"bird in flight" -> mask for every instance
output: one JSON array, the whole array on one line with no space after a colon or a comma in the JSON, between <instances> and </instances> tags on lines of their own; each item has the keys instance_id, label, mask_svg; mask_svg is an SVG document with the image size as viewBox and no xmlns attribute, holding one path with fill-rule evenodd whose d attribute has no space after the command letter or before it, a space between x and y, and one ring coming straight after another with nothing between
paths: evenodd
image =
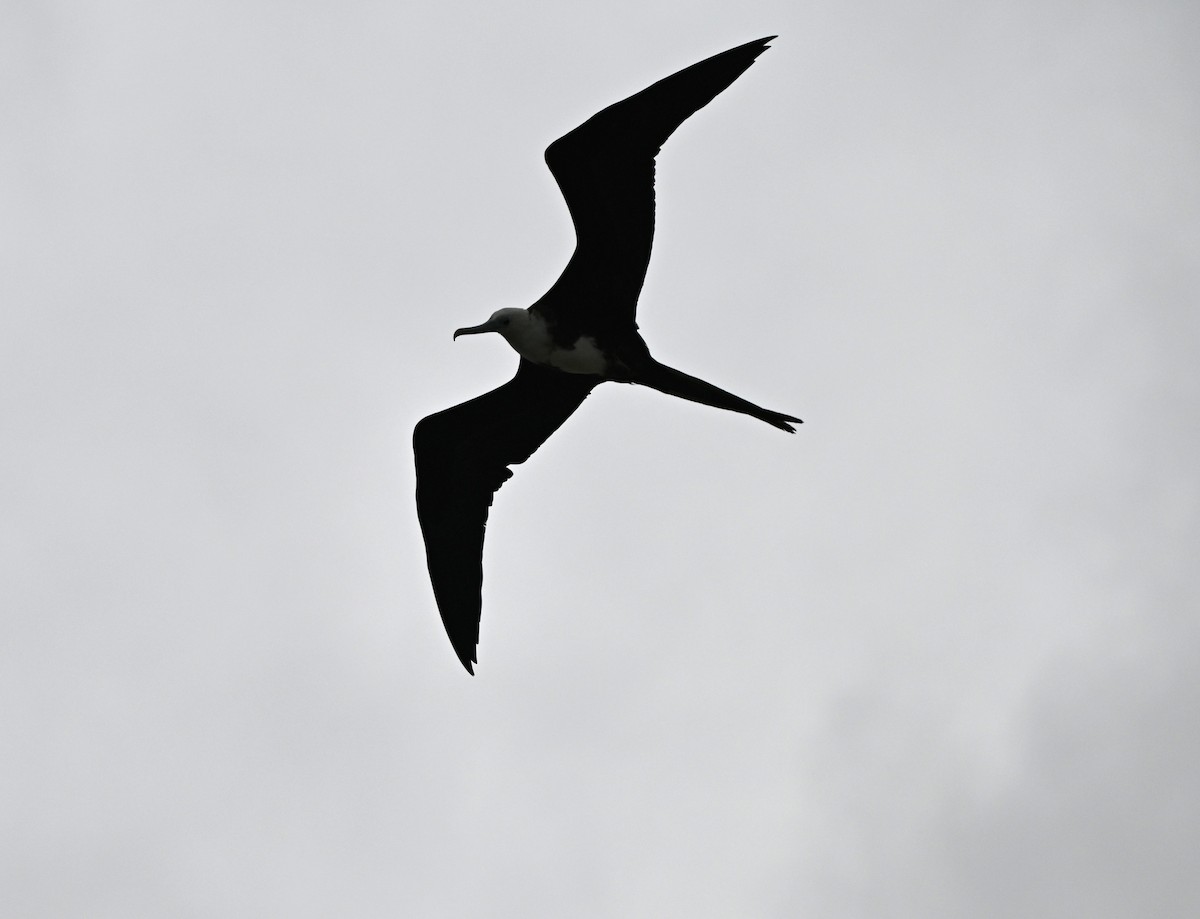
<instances>
[{"instance_id":1,"label":"bird in flight","mask_svg":"<svg viewBox=\"0 0 1200 919\"><path fill-rule=\"evenodd\" d=\"M452 646L467 671L474 674L481 612L482 558L486 522L495 492L513 474L508 466L524 462L581 404L597 384L607 381L638 384L691 401L746 414L790 433L801 419L764 408L656 361L638 331L635 312L651 252L654 223L655 156L676 127L729 86L767 49L772 36L737 46L684 69L599 112L546 148L545 158L570 210L576 234L576 247L563 273L545 295L527 309L501 308L482 324L456 330L453 337L497 331L521 357L516 374L509 382L481 396L422 419L415 428L416 502L435 599Z\"/></svg>"}]
</instances>

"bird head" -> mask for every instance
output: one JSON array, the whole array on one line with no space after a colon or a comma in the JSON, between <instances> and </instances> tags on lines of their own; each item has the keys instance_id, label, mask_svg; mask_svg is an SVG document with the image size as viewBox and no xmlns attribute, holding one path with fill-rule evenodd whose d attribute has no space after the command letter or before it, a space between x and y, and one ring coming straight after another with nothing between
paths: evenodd
<instances>
[{"instance_id":1,"label":"bird head","mask_svg":"<svg viewBox=\"0 0 1200 919\"><path fill-rule=\"evenodd\" d=\"M476 326L457 329L454 333L454 340L461 335L479 334L489 332L497 332L511 341L510 336L528 326L530 320L528 311L524 309L512 308L504 308L494 312L486 322Z\"/></svg>"}]
</instances>

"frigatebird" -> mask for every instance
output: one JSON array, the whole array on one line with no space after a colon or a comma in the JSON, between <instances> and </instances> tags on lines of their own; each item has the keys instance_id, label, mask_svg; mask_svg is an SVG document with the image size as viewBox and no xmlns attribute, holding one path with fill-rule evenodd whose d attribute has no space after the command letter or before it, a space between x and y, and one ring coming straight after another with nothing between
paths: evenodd
<instances>
[{"instance_id":1,"label":"frigatebird","mask_svg":"<svg viewBox=\"0 0 1200 919\"><path fill-rule=\"evenodd\" d=\"M415 428L416 502L435 599L454 650L468 672L474 674L482 600L482 555L486 522L495 492L513 474L509 466L524 462L578 408L595 386L606 381L635 383L699 403L747 414L790 433L801 419L761 407L656 361L639 333L634 314L650 256L654 226L655 155L680 124L745 73L775 35L725 51L682 70L599 112L546 148L545 159L567 203L576 231L576 248L563 273L547 293L527 309L502 308L480 325L456 330L453 337L497 331L521 355L515 378L489 393L422 419Z\"/></svg>"}]
</instances>

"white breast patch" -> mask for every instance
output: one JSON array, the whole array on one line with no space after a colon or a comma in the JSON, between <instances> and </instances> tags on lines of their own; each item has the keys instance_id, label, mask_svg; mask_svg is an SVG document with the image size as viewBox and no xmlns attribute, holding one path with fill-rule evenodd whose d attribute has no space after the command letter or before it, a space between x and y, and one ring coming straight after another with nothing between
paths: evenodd
<instances>
[{"instance_id":1,"label":"white breast patch","mask_svg":"<svg viewBox=\"0 0 1200 919\"><path fill-rule=\"evenodd\" d=\"M548 362L551 366L569 373L603 375L607 365L605 357L592 338L585 336L580 336L571 349L556 348L551 351Z\"/></svg>"}]
</instances>

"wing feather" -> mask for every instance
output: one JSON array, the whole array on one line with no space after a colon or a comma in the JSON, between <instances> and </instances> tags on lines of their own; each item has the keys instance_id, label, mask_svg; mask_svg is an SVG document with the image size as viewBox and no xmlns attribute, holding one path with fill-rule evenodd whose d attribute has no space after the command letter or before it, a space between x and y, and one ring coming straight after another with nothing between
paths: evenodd
<instances>
[{"instance_id":1,"label":"wing feather","mask_svg":"<svg viewBox=\"0 0 1200 919\"><path fill-rule=\"evenodd\" d=\"M594 331L615 326L626 330L634 322L637 302L650 257L654 230L654 196L655 156L672 133L688 118L736 80L768 46L773 36L735 47L686 68L605 109L553 143L546 150L545 159L568 205L576 231L576 249L560 279L538 306L554 320Z\"/></svg>"},{"instance_id":2,"label":"wing feather","mask_svg":"<svg viewBox=\"0 0 1200 919\"><path fill-rule=\"evenodd\" d=\"M413 441L416 466L416 502L434 594L447 634L461 662L472 674L479 634L484 532L494 494L512 474L508 466L524 462L575 410L602 378L564 373L522 359L514 378L502 386L472 400L422 419L415 428Z\"/></svg>"}]
</instances>

